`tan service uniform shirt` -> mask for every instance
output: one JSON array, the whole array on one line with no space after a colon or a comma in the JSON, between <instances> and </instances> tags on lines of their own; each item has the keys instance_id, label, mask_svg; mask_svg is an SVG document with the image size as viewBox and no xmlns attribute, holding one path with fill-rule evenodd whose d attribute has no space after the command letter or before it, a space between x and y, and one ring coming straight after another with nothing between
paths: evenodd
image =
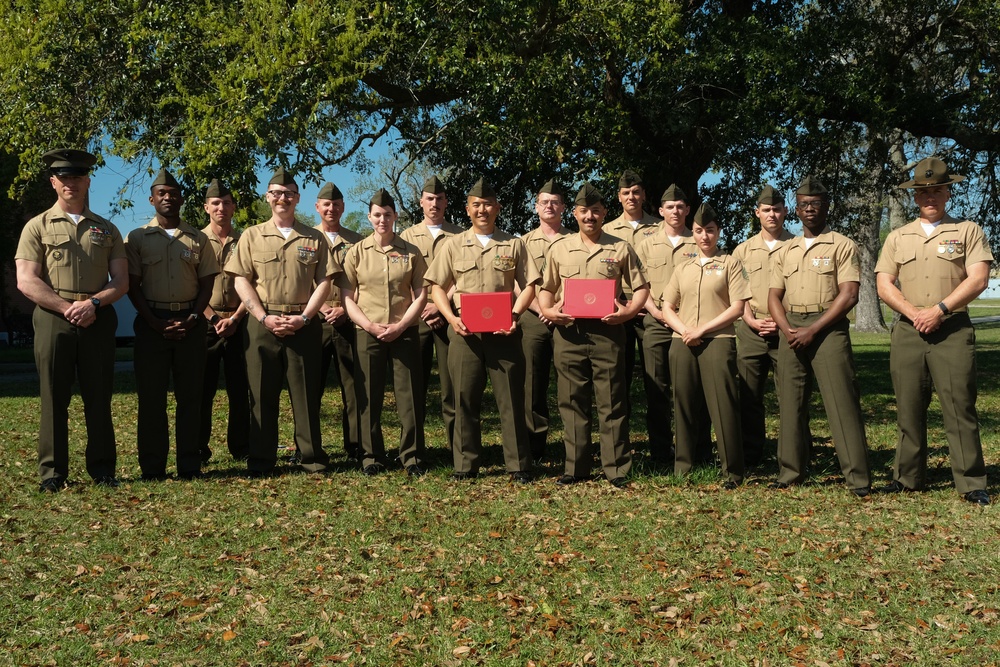
<instances>
[{"instance_id":1,"label":"tan service uniform shirt","mask_svg":"<svg viewBox=\"0 0 1000 667\"><path fill-rule=\"evenodd\" d=\"M785 299L791 312L807 312L795 310L803 308L828 308L839 293L839 283L860 282L860 270L856 244L850 239L826 227L807 250L804 237L797 237L786 243L772 260L769 288L785 289Z\"/></svg>"},{"instance_id":2,"label":"tan service uniform shirt","mask_svg":"<svg viewBox=\"0 0 1000 667\"><path fill-rule=\"evenodd\" d=\"M994 258L981 227L972 221L961 221L946 215L930 235L926 235L918 219L891 232L886 240L875 269L876 273L886 273L898 277L900 289L908 302L919 308L931 307L942 301L967 277L967 267L978 262L992 262ZM963 306L955 312L967 311L967 307Z\"/></svg>"},{"instance_id":3,"label":"tan service uniform shirt","mask_svg":"<svg viewBox=\"0 0 1000 667\"><path fill-rule=\"evenodd\" d=\"M770 273L772 262L779 250L789 241L796 237L786 230L783 230L775 244L774 249L770 249L760 233L738 245L732 254L733 258L740 260L749 278L751 292L750 306L756 318L770 317L767 304L770 280Z\"/></svg>"},{"instance_id":4,"label":"tan service uniform shirt","mask_svg":"<svg viewBox=\"0 0 1000 667\"><path fill-rule=\"evenodd\" d=\"M643 218L634 229L624 213L610 222L605 224L602 229L603 232L625 240L631 247L636 248L642 241L655 235L660 229L662 225L662 220L643 211ZM621 291L627 299L631 299L632 289L626 286Z\"/></svg>"},{"instance_id":5,"label":"tan service uniform shirt","mask_svg":"<svg viewBox=\"0 0 1000 667\"><path fill-rule=\"evenodd\" d=\"M642 264L642 268L650 284L650 292L657 307L662 309L662 299L663 291L677 267L699 256L698 249L690 230L684 228L676 248L667 236L665 225L654 234L643 239L636 248L637 255Z\"/></svg>"},{"instance_id":6,"label":"tan service uniform shirt","mask_svg":"<svg viewBox=\"0 0 1000 667\"><path fill-rule=\"evenodd\" d=\"M456 225L445 222L441 224L441 231L435 239L422 221L402 231L399 236L405 241L414 245L421 251L426 265L430 267L438 252L453 237L467 231Z\"/></svg>"},{"instance_id":7,"label":"tan service uniform shirt","mask_svg":"<svg viewBox=\"0 0 1000 667\"><path fill-rule=\"evenodd\" d=\"M527 234L521 237L524 243L529 256L536 266L540 274L544 274L545 262L545 257L552 245L568 236L572 236L575 233L563 226L560 226L557 236L551 239L545 235L541 228L537 227Z\"/></svg>"},{"instance_id":8,"label":"tan service uniform shirt","mask_svg":"<svg viewBox=\"0 0 1000 667\"><path fill-rule=\"evenodd\" d=\"M81 300L80 295L91 295L102 290L109 282L109 265L112 260L127 257L120 232L111 222L87 209L76 225L57 203L52 208L30 220L23 228L14 258L35 262L41 265L41 279L63 297L70 300Z\"/></svg>"},{"instance_id":9,"label":"tan service uniform shirt","mask_svg":"<svg viewBox=\"0 0 1000 667\"><path fill-rule=\"evenodd\" d=\"M472 229L454 237L451 241L439 248L435 258L424 276L427 283L439 285L447 291L454 284L456 288L456 294L469 293L512 292L516 283L521 289L540 280L540 275L536 266L528 257L523 241L497 229L484 248Z\"/></svg>"},{"instance_id":10,"label":"tan service uniform shirt","mask_svg":"<svg viewBox=\"0 0 1000 667\"><path fill-rule=\"evenodd\" d=\"M235 289L233 276L221 271L215 277L211 299L208 305L217 313L231 313L236 311L239 306L240 299ZM239 231L233 229L224 242L217 236L210 225L201 230L206 234L220 267L224 266L226 262L234 251L240 235Z\"/></svg>"},{"instance_id":11,"label":"tan service uniform shirt","mask_svg":"<svg viewBox=\"0 0 1000 667\"><path fill-rule=\"evenodd\" d=\"M146 225L129 232L125 244L129 274L141 277L141 292L147 301L159 303L181 303L195 301L199 292L199 279L216 275L220 269L217 259L206 234L181 221L173 238L168 234L155 218ZM164 307L150 302L152 308Z\"/></svg>"},{"instance_id":12,"label":"tan service uniform shirt","mask_svg":"<svg viewBox=\"0 0 1000 667\"><path fill-rule=\"evenodd\" d=\"M388 249L383 249L373 234L351 247L343 262L343 274L337 279L343 288L358 295L357 304L368 319L374 323L391 324L400 321L414 300L413 293L423 287L426 264L419 248L401 239L399 235L395 235Z\"/></svg>"},{"instance_id":13,"label":"tan service uniform shirt","mask_svg":"<svg viewBox=\"0 0 1000 667\"><path fill-rule=\"evenodd\" d=\"M575 234L553 245L546 259L546 266L541 288L553 294L557 304L562 300L563 284L566 279L614 279L616 283L616 294L626 285L630 292L646 286L647 282L634 249L622 239L603 232L593 248L588 248L579 234Z\"/></svg>"},{"instance_id":14,"label":"tan service uniform shirt","mask_svg":"<svg viewBox=\"0 0 1000 667\"><path fill-rule=\"evenodd\" d=\"M304 308L315 289L316 284L332 274L329 245L320 231L297 222L293 226L292 231L286 240L273 221L266 221L244 231L235 253L230 258L225 267L226 273L247 278L254 286L264 308L271 310L283 306L298 306L298 310Z\"/></svg>"},{"instance_id":15,"label":"tan service uniform shirt","mask_svg":"<svg viewBox=\"0 0 1000 667\"><path fill-rule=\"evenodd\" d=\"M677 306L678 317L689 327L695 327L708 323L730 307L734 302L749 299L751 295L750 285L741 262L730 255L719 253L702 265L701 256L677 267L664 290L662 301ZM726 327L707 333L706 338L727 338L736 336L735 326L732 322ZM680 334L675 331L672 337L681 338Z\"/></svg>"},{"instance_id":16,"label":"tan service uniform shirt","mask_svg":"<svg viewBox=\"0 0 1000 667\"><path fill-rule=\"evenodd\" d=\"M343 263L347 253L353 245L361 242L364 237L359 233L341 226L338 233L338 237L335 243L331 242L329 237L322 229L322 224L314 227L321 232L331 251L331 273L335 276L343 271ZM342 307L342 302L340 282L336 280L331 286L329 297L325 303L331 307Z\"/></svg>"}]
</instances>

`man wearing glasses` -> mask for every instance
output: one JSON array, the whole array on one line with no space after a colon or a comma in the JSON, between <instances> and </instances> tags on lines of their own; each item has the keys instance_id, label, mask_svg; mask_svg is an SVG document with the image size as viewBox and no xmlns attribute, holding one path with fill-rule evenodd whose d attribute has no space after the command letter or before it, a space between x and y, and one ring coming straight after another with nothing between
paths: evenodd
<instances>
[{"instance_id":1,"label":"man wearing glasses","mask_svg":"<svg viewBox=\"0 0 1000 667\"><path fill-rule=\"evenodd\" d=\"M266 196L272 215L270 219L245 231L234 253L225 265L226 272L235 276L236 289L251 316L246 333L247 364L253 401L247 466L250 477L262 477L272 474L277 463L279 399L282 385L287 380L295 423L295 443L301 455L300 466L308 472L324 472L329 460L322 447L319 415L322 384L320 356L322 335L320 311L329 293L332 272L329 247L320 231L295 221L295 210L299 197L298 187L292 176L279 167L270 181Z\"/></svg>"},{"instance_id":2,"label":"man wearing glasses","mask_svg":"<svg viewBox=\"0 0 1000 667\"><path fill-rule=\"evenodd\" d=\"M830 201L827 189L814 177L808 176L796 191L796 212L803 225L803 235L785 243L771 264L768 300L768 310L780 332L778 357L780 430L778 449L779 475L770 488L783 489L806 480L809 448L803 433L802 420L806 413L814 375L820 389L833 436L835 450L848 487L858 498L870 495L870 481L865 430L860 407L860 392L856 381L847 315L857 302L860 276L857 246L852 240L829 229L827 223Z\"/></svg>"}]
</instances>

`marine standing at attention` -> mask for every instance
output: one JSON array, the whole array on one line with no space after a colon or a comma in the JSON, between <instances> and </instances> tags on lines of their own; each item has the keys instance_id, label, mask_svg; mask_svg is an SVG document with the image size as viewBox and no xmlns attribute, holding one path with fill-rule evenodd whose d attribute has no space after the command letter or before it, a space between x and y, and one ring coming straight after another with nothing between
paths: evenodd
<instances>
[{"instance_id":1,"label":"marine standing at attention","mask_svg":"<svg viewBox=\"0 0 1000 667\"><path fill-rule=\"evenodd\" d=\"M591 452L591 401L597 404L601 460L604 476L615 488L625 488L632 461L627 439L626 379L623 373L626 350L626 328L648 299L648 285L634 250L628 243L602 231L607 210L602 194L588 182L576 195L573 214L581 231L553 245L546 259L545 274L539 297L543 315L555 324L555 363L558 379L559 410L564 424L566 459L564 473L557 481L558 486L566 486L589 480L593 458ZM599 319L574 318L563 311L565 283L570 279L599 279L615 281L615 295L625 288L634 296L627 305L614 302L615 311Z\"/></svg>"},{"instance_id":2,"label":"marine standing at attention","mask_svg":"<svg viewBox=\"0 0 1000 667\"><path fill-rule=\"evenodd\" d=\"M395 401L401 427L399 459L410 478L423 476L425 398L417 324L426 300L424 277L426 267L421 251L395 234L394 227L397 217L394 200L383 188L370 200L368 217L374 233L351 247L344 260L342 273L338 279L349 316L358 329L356 339L356 377L361 412L362 470L368 476L379 475L387 466L381 418L385 396L387 362L391 363Z\"/></svg>"},{"instance_id":3,"label":"marine standing at attention","mask_svg":"<svg viewBox=\"0 0 1000 667\"><path fill-rule=\"evenodd\" d=\"M269 182L266 197L272 214L270 219L244 231L237 249L225 266L226 272L235 276L237 290L251 316L245 340L252 401L252 413L247 467L249 477L263 477L273 474L277 462L279 403L282 386L287 382L294 420L294 441L300 456L299 465L306 472L317 473L326 471L329 461L323 448L320 421L320 402L322 390L320 371L322 328L319 315L329 293L332 272L329 248L321 232L295 220L295 210L299 197L298 185L291 175L280 166Z\"/></svg>"},{"instance_id":4,"label":"marine standing at attention","mask_svg":"<svg viewBox=\"0 0 1000 667\"><path fill-rule=\"evenodd\" d=\"M762 463L766 438L764 401L768 372L773 368L776 385L780 377L777 369L779 338L777 325L768 312L768 293L772 260L783 246L795 237L783 227L787 212L784 195L767 184L758 196L755 214L761 227L760 232L737 246L731 255L742 262L749 278L751 295L744 308L741 321L737 323L737 366L739 373L741 414L744 459L746 467L753 467ZM808 422L808 411L802 414L803 439L808 444L811 440Z\"/></svg>"},{"instance_id":5,"label":"marine standing at attention","mask_svg":"<svg viewBox=\"0 0 1000 667\"><path fill-rule=\"evenodd\" d=\"M500 208L494 188L481 178L468 193L466 209L473 227L450 240L436 256L426 275L436 306L451 326L449 348L449 367L457 402L453 454L456 481L478 477L482 447L481 410L488 374L501 418L502 441L506 469L516 483L531 482L531 455L524 415L524 360L517 320L534 298L535 285L540 279L537 268L526 252L523 241L496 229L495 224ZM509 330L490 333L471 333L450 301L453 293L460 310L462 294L511 292L513 323ZM521 290L517 298L512 298L516 286Z\"/></svg>"},{"instance_id":6,"label":"marine standing at attention","mask_svg":"<svg viewBox=\"0 0 1000 667\"><path fill-rule=\"evenodd\" d=\"M246 460L250 425L250 404L243 335L246 328L246 308L240 301L231 275L221 272L215 276L212 296L203 316L208 320L207 335L207 349L202 396L201 427L199 444L203 464L213 455L209 445L211 437L214 398L218 388L219 365L224 365L228 413L226 443L233 460ZM234 251L240 235L232 226L235 205L231 191L217 179L213 179L206 191L204 207L211 221L203 230L209 241L221 268Z\"/></svg>"},{"instance_id":7,"label":"marine standing at attention","mask_svg":"<svg viewBox=\"0 0 1000 667\"><path fill-rule=\"evenodd\" d=\"M55 149L42 155L57 199L49 210L29 220L22 231L15 255L17 288L36 305L33 316L35 362L39 372L41 412L37 450L41 492L57 492L66 485L69 473L68 410L75 378L79 383L87 432L85 456L87 472L98 485L118 487L116 472L116 445L111 408L113 388L117 315L111 305L128 290L128 267L122 237L114 224L90 211L87 202L91 171L97 157L77 149Z\"/></svg>"},{"instance_id":8,"label":"marine standing at attention","mask_svg":"<svg viewBox=\"0 0 1000 667\"><path fill-rule=\"evenodd\" d=\"M963 176L952 174L944 162L931 156L917 164L913 178L899 187L914 189L914 200L919 209L918 219L892 232L887 238L876 267L879 297L901 316L891 332L890 367L897 405L898 437L892 483L878 490L886 494L921 489L926 481L927 455L927 417L932 383L939 396L956 489L966 501L979 505L990 504L976 405L977 392L974 330L966 306L987 287L993 255L981 227L970 220L961 221L946 214L951 184L964 180Z\"/></svg>"},{"instance_id":9,"label":"marine standing at attention","mask_svg":"<svg viewBox=\"0 0 1000 667\"><path fill-rule=\"evenodd\" d=\"M553 361L553 324L541 314L537 295L518 323L522 333L522 344L526 367L526 419L533 461L538 462L546 457L549 416L548 397L551 372ZM561 223L566 208L563 190L551 179L542 186L537 194L535 207L539 222L536 228L522 237L529 256L541 274L544 269L545 257L552 245L573 233Z\"/></svg>"},{"instance_id":10,"label":"marine standing at attention","mask_svg":"<svg viewBox=\"0 0 1000 667\"><path fill-rule=\"evenodd\" d=\"M720 229L714 209L705 202L695 214L692 230L699 252L698 257L676 267L664 291L662 315L676 340L669 350L670 373L673 383L673 399L677 425L677 447L674 474L681 475L691 472L695 462L695 447L700 429L702 401L706 405L715 431L725 488L734 488L743 481L744 467L740 421L734 321L743 313L744 302L750 297L750 288L741 261L718 251Z\"/></svg>"},{"instance_id":11,"label":"marine standing at attention","mask_svg":"<svg viewBox=\"0 0 1000 667\"><path fill-rule=\"evenodd\" d=\"M129 233L125 243L129 268L129 297L136 309L134 359L138 405L137 446L139 463L144 481L166 479L169 448L167 397L171 376L176 404L175 438L177 475L181 480L201 477L199 442L201 426L201 400L206 352L206 322L203 314L212 296L215 275L221 270L207 235L180 219L180 212L184 200L178 183L170 173L162 168L151 186L150 200L157 214L148 224Z\"/></svg>"},{"instance_id":12,"label":"marine standing at attention","mask_svg":"<svg viewBox=\"0 0 1000 667\"><path fill-rule=\"evenodd\" d=\"M428 298L419 322L419 332L421 347L424 391L427 391L433 362L436 355L440 389L441 408L448 448L453 451L456 402L454 386L448 369L449 329L448 323L432 299ZM437 176L433 175L424 181L419 204L424 214L422 222L407 228L400 233L401 239L418 247L423 255L425 263L429 268L436 255L452 237L465 231L460 227L445 221L444 217L448 202L445 186Z\"/></svg>"},{"instance_id":13,"label":"marine standing at attention","mask_svg":"<svg viewBox=\"0 0 1000 667\"><path fill-rule=\"evenodd\" d=\"M819 386L832 432L834 445L847 486L858 498L870 495L868 448L860 404L860 392L856 379L847 315L857 302L860 277L856 243L846 237L829 229L827 225L830 203L828 191L815 177L808 176L796 191L796 212L803 225L803 235L785 243L773 261L769 285L768 310L780 330L778 362L780 429L777 455L779 467L778 479L770 487L780 490L805 481L810 449L803 436L802 421L807 412L813 376Z\"/></svg>"},{"instance_id":14,"label":"marine standing at attention","mask_svg":"<svg viewBox=\"0 0 1000 667\"><path fill-rule=\"evenodd\" d=\"M355 325L350 320L344 307L340 288L334 281L330 288L330 294L321 309L323 335L322 340L321 389L325 387L331 365L335 365L339 382L343 408L341 421L345 452L349 458L359 458L361 454L360 410L358 394L355 385ZM341 225L341 218L345 210L343 194L335 184L327 182L321 189L317 197L315 208L320 217L320 222L315 228L321 231L331 250L334 270L341 266L347 251L355 244L362 240L362 235Z\"/></svg>"}]
</instances>

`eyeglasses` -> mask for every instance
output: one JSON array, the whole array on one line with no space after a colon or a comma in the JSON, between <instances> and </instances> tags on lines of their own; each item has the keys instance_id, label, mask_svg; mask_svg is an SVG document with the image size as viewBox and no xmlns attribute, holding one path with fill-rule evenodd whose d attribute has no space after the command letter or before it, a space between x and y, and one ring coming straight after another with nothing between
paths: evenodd
<instances>
[{"instance_id":1,"label":"eyeglasses","mask_svg":"<svg viewBox=\"0 0 1000 667\"><path fill-rule=\"evenodd\" d=\"M271 190L267 193L271 195L276 199L282 199L291 200L298 196L298 192L287 190Z\"/></svg>"},{"instance_id":2,"label":"eyeglasses","mask_svg":"<svg viewBox=\"0 0 1000 667\"><path fill-rule=\"evenodd\" d=\"M797 203L796 208L803 210L820 210L825 203L826 202L820 201L810 201L806 202Z\"/></svg>"}]
</instances>

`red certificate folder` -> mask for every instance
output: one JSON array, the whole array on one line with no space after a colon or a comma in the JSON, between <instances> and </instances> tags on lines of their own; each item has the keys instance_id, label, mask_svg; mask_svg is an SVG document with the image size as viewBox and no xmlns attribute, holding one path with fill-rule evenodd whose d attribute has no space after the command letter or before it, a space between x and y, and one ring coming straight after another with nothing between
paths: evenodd
<instances>
[{"instance_id":1,"label":"red certificate folder","mask_svg":"<svg viewBox=\"0 0 1000 667\"><path fill-rule=\"evenodd\" d=\"M563 313L576 318L602 318L607 315L614 313L616 309L615 302L616 281L612 279L566 279L563 286Z\"/></svg>"},{"instance_id":2,"label":"red certificate folder","mask_svg":"<svg viewBox=\"0 0 1000 667\"><path fill-rule=\"evenodd\" d=\"M489 293L464 293L460 294L461 319L467 330L473 333L492 333L503 330L509 330L512 326L512 292L491 292Z\"/></svg>"}]
</instances>

